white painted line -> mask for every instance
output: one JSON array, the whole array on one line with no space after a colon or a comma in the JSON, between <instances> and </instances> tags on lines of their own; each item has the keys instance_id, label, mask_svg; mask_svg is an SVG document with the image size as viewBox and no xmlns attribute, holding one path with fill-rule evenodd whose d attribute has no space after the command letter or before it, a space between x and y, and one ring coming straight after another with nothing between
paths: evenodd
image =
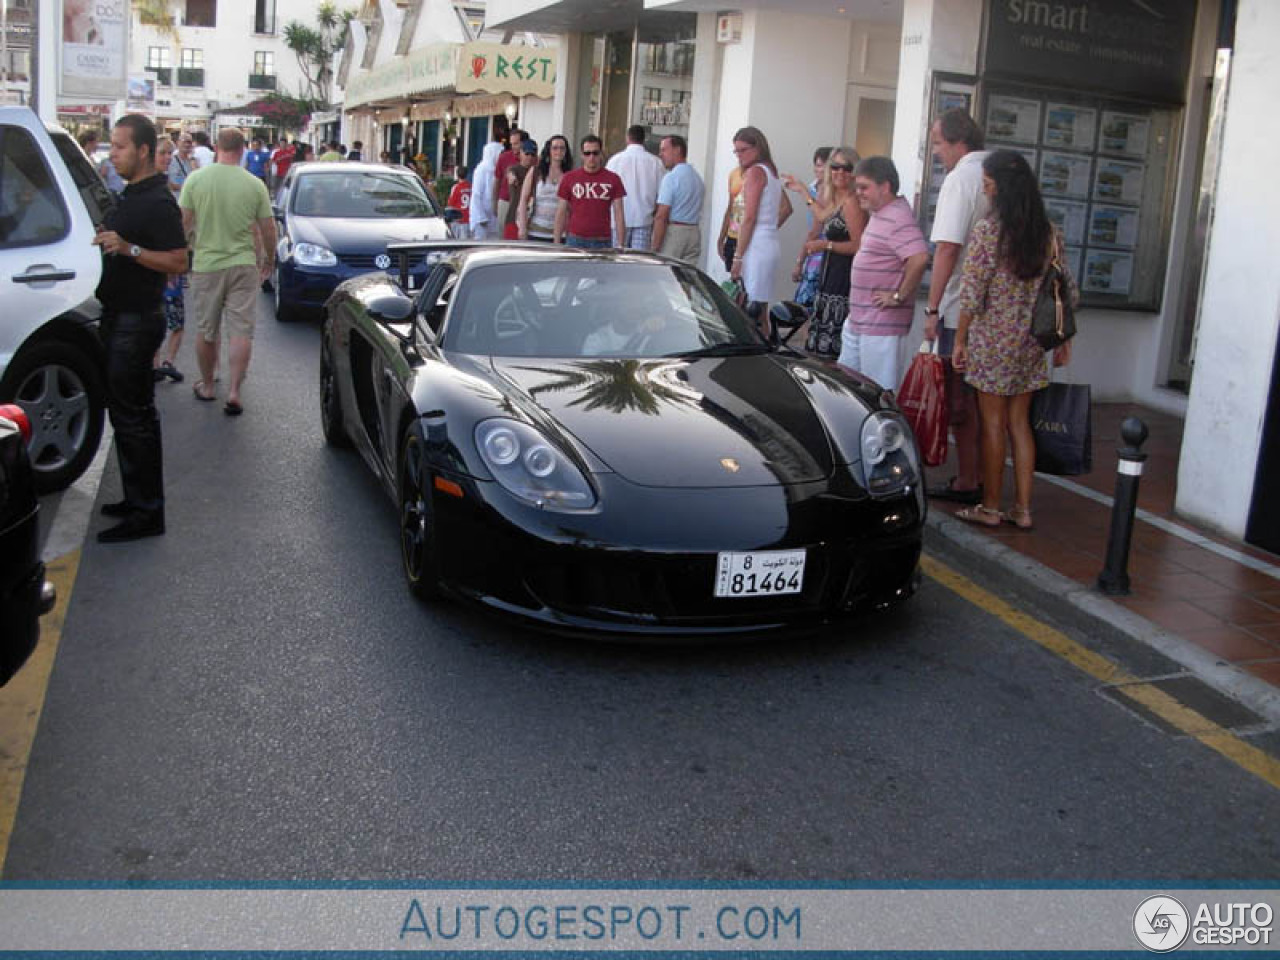
<instances>
[{"instance_id":1,"label":"white painted line","mask_svg":"<svg viewBox=\"0 0 1280 960\"><path fill-rule=\"evenodd\" d=\"M62 493L57 503L55 516L43 548L43 562L48 563L81 547L89 524L103 471L112 449L113 433L110 423L106 420L98 451L83 475Z\"/></svg>"}]
</instances>

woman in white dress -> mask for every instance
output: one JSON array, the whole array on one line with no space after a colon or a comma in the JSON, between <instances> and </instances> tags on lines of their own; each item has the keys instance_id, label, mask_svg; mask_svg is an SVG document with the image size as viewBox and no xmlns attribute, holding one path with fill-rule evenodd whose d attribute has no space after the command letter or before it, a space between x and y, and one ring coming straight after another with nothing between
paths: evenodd
<instances>
[{"instance_id":1,"label":"woman in white dress","mask_svg":"<svg viewBox=\"0 0 1280 960\"><path fill-rule=\"evenodd\" d=\"M791 214L792 207L783 189L765 135L756 128L748 126L737 131L733 138L734 152L743 171L744 216L739 230L737 246L731 269L731 278L742 282L750 305L748 310L757 320L763 333L768 334L768 302L772 300L774 279L779 255L777 230Z\"/></svg>"}]
</instances>

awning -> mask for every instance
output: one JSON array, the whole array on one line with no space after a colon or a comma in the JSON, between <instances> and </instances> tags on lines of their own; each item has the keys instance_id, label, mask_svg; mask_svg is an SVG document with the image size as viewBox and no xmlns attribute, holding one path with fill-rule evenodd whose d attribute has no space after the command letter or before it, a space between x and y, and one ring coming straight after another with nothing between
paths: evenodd
<instances>
[{"instance_id":1,"label":"awning","mask_svg":"<svg viewBox=\"0 0 1280 960\"><path fill-rule=\"evenodd\" d=\"M482 92L498 95L553 98L559 62L559 48L551 48L476 42L465 44L436 44L413 50L373 69L350 78L344 89L344 109L349 110L368 104L392 102L435 94Z\"/></svg>"}]
</instances>

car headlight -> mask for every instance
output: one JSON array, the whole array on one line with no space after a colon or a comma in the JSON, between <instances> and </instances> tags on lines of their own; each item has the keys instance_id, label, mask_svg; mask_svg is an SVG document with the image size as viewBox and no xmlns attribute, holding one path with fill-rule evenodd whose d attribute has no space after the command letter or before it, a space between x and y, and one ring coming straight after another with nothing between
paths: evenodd
<instances>
[{"instance_id":1,"label":"car headlight","mask_svg":"<svg viewBox=\"0 0 1280 960\"><path fill-rule=\"evenodd\" d=\"M293 258L298 265L322 267L335 266L338 262L336 257L330 249L319 245L308 243L296 243L293 248Z\"/></svg>"},{"instance_id":2,"label":"car headlight","mask_svg":"<svg viewBox=\"0 0 1280 960\"><path fill-rule=\"evenodd\" d=\"M864 422L861 433L861 462L865 489L874 497L884 497L897 495L916 482L920 475L920 461L914 438L907 423L899 414L884 411L871 414Z\"/></svg>"},{"instance_id":3,"label":"car headlight","mask_svg":"<svg viewBox=\"0 0 1280 960\"><path fill-rule=\"evenodd\" d=\"M483 421L475 428L475 442L482 458L500 484L510 493L543 509L561 511L588 509L595 504L595 496L592 488L579 468L535 428L515 420L498 418Z\"/></svg>"}]
</instances>

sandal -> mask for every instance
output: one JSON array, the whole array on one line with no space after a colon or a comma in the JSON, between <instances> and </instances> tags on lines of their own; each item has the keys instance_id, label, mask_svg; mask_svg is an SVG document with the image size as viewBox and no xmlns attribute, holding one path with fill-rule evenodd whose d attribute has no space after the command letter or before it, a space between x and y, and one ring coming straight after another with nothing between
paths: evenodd
<instances>
[{"instance_id":1,"label":"sandal","mask_svg":"<svg viewBox=\"0 0 1280 960\"><path fill-rule=\"evenodd\" d=\"M953 515L965 522L988 527L999 527L1005 519L1005 515L1000 510L979 504L962 508Z\"/></svg>"},{"instance_id":2,"label":"sandal","mask_svg":"<svg viewBox=\"0 0 1280 960\"><path fill-rule=\"evenodd\" d=\"M202 402L213 402L216 398L216 394L211 395L207 395L202 392L202 388L208 385L202 380L196 381L193 385L193 392L196 399Z\"/></svg>"},{"instance_id":3,"label":"sandal","mask_svg":"<svg viewBox=\"0 0 1280 960\"><path fill-rule=\"evenodd\" d=\"M1007 522L1021 529L1026 530L1033 529L1033 522L1031 512L1029 508L1015 506L1008 511L1004 518Z\"/></svg>"}]
</instances>

